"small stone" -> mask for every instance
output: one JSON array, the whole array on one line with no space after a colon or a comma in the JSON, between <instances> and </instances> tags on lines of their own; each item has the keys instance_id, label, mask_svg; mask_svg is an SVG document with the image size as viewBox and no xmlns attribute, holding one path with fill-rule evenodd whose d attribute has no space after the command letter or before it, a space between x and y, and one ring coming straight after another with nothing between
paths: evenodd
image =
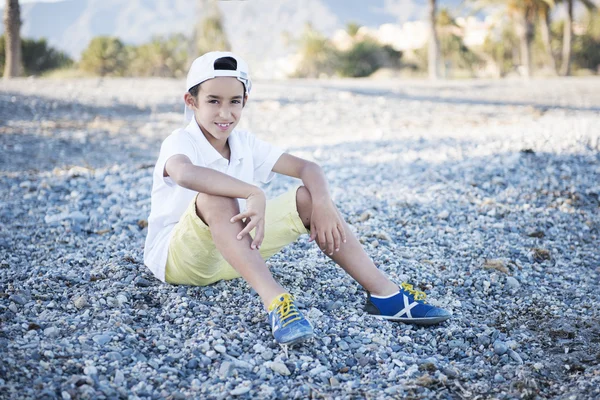
<instances>
[{"instance_id":1,"label":"small stone","mask_svg":"<svg viewBox=\"0 0 600 400\"><path fill-rule=\"evenodd\" d=\"M8 307L9 310L16 314L17 312L18 314L18 309L16 305L14 304L16 303L11 303Z\"/></svg>"},{"instance_id":2,"label":"small stone","mask_svg":"<svg viewBox=\"0 0 600 400\"><path fill-rule=\"evenodd\" d=\"M280 374L280 375L289 376L291 373L288 368L284 363L280 362L267 362L266 361L265 366L276 372Z\"/></svg>"},{"instance_id":3,"label":"small stone","mask_svg":"<svg viewBox=\"0 0 600 400\"><path fill-rule=\"evenodd\" d=\"M309 375L314 376L326 371L327 371L327 367L326 367L322 365L318 365L318 366L314 368L309 371Z\"/></svg>"},{"instance_id":4,"label":"small stone","mask_svg":"<svg viewBox=\"0 0 600 400\"><path fill-rule=\"evenodd\" d=\"M101 346L103 346L108 343L112 340L112 336L110 335L95 335L92 339L94 342Z\"/></svg>"},{"instance_id":5,"label":"small stone","mask_svg":"<svg viewBox=\"0 0 600 400\"><path fill-rule=\"evenodd\" d=\"M340 383L339 384L339 380L332 376L329 380L331 386L335 388L335 387L339 387Z\"/></svg>"},{"instance_id":6,"label":"small stone","mask_svg":"<svg viewBox=\"0 0 600 400\"><path fill-rule=\"evenodd\" d=\"M501 355L505 354L508 350L508 348L504 342L497 340L493 343L494 351L497 355Z\"/></svg>"},{"instance_id":7,"label":"small stone","mask_svg":"<svg viewBox=\"0 0 600 400\"><path fill-rule=\"evenodd\" d=\"M380 232L376 234L376 238L382 240L389 241L387 242L392 242L392 238L385 232Z\"/></svg>"},{"instance_id":8,"label":"small stone","mask_svg":"<svg viewBox=\"0 0 600 400\"><path fill-rule=\"evenodd\" d=\"M448 210L442 210L437 216L438 219L446 220L449 216L450 214Z\"/></svg>"},{"instance_id":9,"label":"small stone","mask_svg":"<svg viewBox=\"0 0 600 400\"><path fill-rule=\"evenodd\" d=\"M271 350L267 350L261 353L262 358L268 361L269 360L273 359L274 355L274 354Z\"/></svg>"},{"instance_id":10,"label":"small stone","mask_svg":"<svg viewBox=\"0 0 600 400\"><path fill-rule=\"evenodd\" d=\"M61 395L62 400L71 400L72 398L72 397L67 391L63 391L62 390Z\"/></svg>"},{"instance_id":11,"label":"small stone","mask_svg":"<svg viewBox=\"0 0 600 400\"><path fill-rule=\"evenodd\" d=\"M9 296L9 300L20 305L24 305L28 302L21 296L16 294L14 295Z\"/></svg>"},{"instance_id":12,"label":"small stone","mask_svg":"<svg viewBox=\"0 0 600 400\"><path fill-rule=\"evenodd\" d=\"M520 365L524 364L522 359L518 353L511 349L508 350L508 355L515 361Z\"/></svg>"},{"instance_id":13,"label":"small stone","mask_svg":"<svg viewBox=\"0 0 600 400\"><path fill-rule=\"evenodd\" d=\"M98 374L98 371L96 367L92 365L89 365L84 368L84 374L89 376L93 376Z\"/></svg>"},{"instance_id":14,"label":"small stone","mask_svg":"<svg viewBox=\"0 0 600 400\"><path fill-rule=\"evenodd\" d=\"M218 344L214 346L214 350L222 354L225 353L226 353L226 347L222 345Z\"/></svg>"},{"instance_id":15,"label":"small stone","mask_svg":"<svg viewBox=\"0 0 600 400\"><path fill-rule=\"evenodd\" d=\"M118 386L120 386L125 382L125 378L124 374L121 370L117 369L115 372L115 377L114 375L113 383Z\"/></svg>"},{"instance_id":16,"label":"small stone","mask_svg":"<svg viewBox=\"0 0 600 400\"><path fill-rule=\"evenodd\" d=\"M316 319L320 318L323 314L318 308L314 307L310 309L308 313L308 317L311 319Z\"/></svg>"},{"instance_id":17,"label":"small stone","mask_svg":"<svg viewBox=\"0 0 600 400\"><path fill-rule=\"evenodd\" d=\"M338 300L334 301L327 304L326 309L330 311L336 310L342 307L343 307L343 302Z\"/></svg>"},{"instance_id":18,"label":"small stone","mask_svg":"<svg viewBox=\"0 0 600 400\"><path fill-rule=\"evenodd\" d=\"M360 357L358 360L359 365L363 367L369 364L370 360L368 357Z\"/></svg>"},{"instance_id":19,"label":"small stone","mask_svg":"<svg viewBox=\"0 0 600 400\"><path fill-rule=\"evenodd\" d=\"M518 289L520 286L520 285L519 281L515 278L511 276L510 276L506 278L506 283L510 288L514 289Z\"/></svg>"},{"instance_id":20,"label":"small stone","mask_svg":"<svg viewBox=\"0 0 600 400\"><path fill-rule=\"evenodd\" d=\"M450 378L456 378L460 375L458 373L455 369L449 368L444 368L441 370L443 374Z\"/></svg>"},{"instance_id":21,"label":"small stone","mask_svg":"<svg viewBox=\"0 0 600 400\"><path fill-rule=\"evenodd\" d=\"M359 218L359 222L364 222L371 218L372 217L372 213L369 211L364 211Z\"/></svg>"},{"instance_id":22,"label":"small stone","mask_svg":"<svg viewBox=\"0 0 600 400\"><path fill-rule=\"evenodd\" d=\"M114 361L122 361L123 357L120 353L115 351L111 351L106 354L106 356L109 360Z\"/></svg>"},{"instance_id":23,"label":"small stone","mask_svg":"<svg viewBox=\"0 0 600 400\"><path fill-rule=\"evenodd\" d=\"M247 393L251 390L251 386L249 385L243 384L230 391L230 394L233 396L237 396L242 395Z\"/></svg>"},{"instance_id":24,"label":"small stone","mask_svg":"<svg viewBox=\"0 0 600 400\"><path fill-rule=\"evenodd\" d=\"M149 287L153 284L145 278L139 277L135 280L135 285L139 287Z\"/></svg>"},{"instance_id":25,"label":"small stone","mask_svg":"<svg viewBox=\"0 0 600 400\"><path fill-rule=\"evenodd\" d=\"M497 383L501 383L505 381L505 378L500 374L498 373L494 375L494 381Z\"/></svg>"},{"instance_id":26,"label":"small stone","mask_svg":"<svg viewBox=\"0 0 600 400\"><path fill-rule=\"evenodd\" d=\"M73 300L73 302L76 308L81 309L85 307L88 304L85 296L79 296Z\"/></svg>"},{"instance_id":27,"label":"small stone","mask_svg":"<svg viewBox=\"0 0 600 400\"><path fill-rule=\"evenodd\" d=\"M116 301L118 305L118 306L122 306L126 303L128 302L128 298L124 295L122 294L120 294L116 296Z\"/></svg>"},{"instance_id":28,"label":"small stone","mask_svg":"<svg viewBox=\"0 0 600 400\"><path fill-rule=\"evenodd\" d=\"M60 332L61 331L57 328L53 326L44 329L44 335L52 338L57 337L59 336Z\"/></svg>"},{"instance_id":29,"label":"small stone","mask_svg":"<svg viewBox=\"0 0 600 400\"><path fill-rule=\"evenodd\" d=\"M224 361L221 365L219 369L219 376L224 379L228 378L230 376L232 369L233 365L232 363L228 361Z\"/></svg>"}]
</instances>

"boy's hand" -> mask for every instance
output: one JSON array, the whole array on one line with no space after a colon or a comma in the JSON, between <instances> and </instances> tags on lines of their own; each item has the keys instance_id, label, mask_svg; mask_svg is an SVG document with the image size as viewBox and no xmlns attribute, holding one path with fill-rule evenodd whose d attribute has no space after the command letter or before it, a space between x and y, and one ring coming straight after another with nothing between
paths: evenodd
<instances>
[{"instance_id":1,"label":"boy's hand","mask_svg":"<svg viewBox=\"0 0 600 400\"><path fill-rule=\"evenodd\" d=\"M339 251L342 242L346 243L346 236L341 217L334 204L330 201L322 204L317 204L313 203L313 208L311 218L311 230L309 242L316 240L322 251L331 256L335 251Z\"/></svg>"},{"instance_id":2,"label":"boy's hand","mask_svg":"<svg viewBox=\"0 0 600 400\"><path fill-rule=\"evenodd\" d=\"M255 235L250 247L253 249L259 249L264 238L264 222L266 203L266 196L262 190L258 189L249 196L246 200L246 211L243 212L231 218L231 222L241 221L246 224L245 228L237 235L237 239L241 240L245 235L250 233L256 227Z\"/></svg>"}]
</instances>

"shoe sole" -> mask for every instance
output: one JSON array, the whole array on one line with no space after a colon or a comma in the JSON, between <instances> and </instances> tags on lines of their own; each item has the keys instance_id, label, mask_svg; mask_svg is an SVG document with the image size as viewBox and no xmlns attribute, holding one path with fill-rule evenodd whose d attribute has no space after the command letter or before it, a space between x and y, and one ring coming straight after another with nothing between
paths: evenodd
<instances>
[{"instance_id":1,"label":"shoe sole","mask_svg":"<svg viewBox=\"0 0 600 400\"><path fill-rule=\"evenodd\" d=\"M426 318L415 318L411 319L390 317L387 316L368 314L372 317L380 319L385 319L389 321L397 322L401 322L407 324L422 326L429 326L437 324L447 320L452 316L445 316Z\"/></svg>"},{"instance_id":2,"label":"shoe sole","mask_svg":"<svg viewBox=\"0 0 600 400\"><path fill-rule=\"evenodd\" d=\"M314 337L314 334L312 333L308 334L307 334L294 339L288 342L278 342L278 344L283 345L292 345L300 343L305 341Z\"/></svg>"}]
</instances>

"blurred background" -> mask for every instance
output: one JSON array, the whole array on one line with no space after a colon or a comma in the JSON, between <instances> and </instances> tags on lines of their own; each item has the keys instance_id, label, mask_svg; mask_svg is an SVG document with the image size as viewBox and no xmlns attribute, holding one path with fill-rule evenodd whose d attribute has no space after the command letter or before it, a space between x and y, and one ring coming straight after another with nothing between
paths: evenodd
<instances>
[{"instance_id":1,"label":"blurred background","mask_svg":"<svg viewBox=\"0 0 600 400\"><path fill-rule=\"evenodd\" d=\"M263 79L352 77L457 79L462 78L496 78L520 76L595 75L600 74L600 0L280 0L232 0L228 1L206 0L2 0L3 14L0 45L0 71L5 77L34 76L66 78L91 76L164 77L181 78L194 58L209 50L231 50L245 58L250 65L252 76Z\"/></svg>"}]
</instances>

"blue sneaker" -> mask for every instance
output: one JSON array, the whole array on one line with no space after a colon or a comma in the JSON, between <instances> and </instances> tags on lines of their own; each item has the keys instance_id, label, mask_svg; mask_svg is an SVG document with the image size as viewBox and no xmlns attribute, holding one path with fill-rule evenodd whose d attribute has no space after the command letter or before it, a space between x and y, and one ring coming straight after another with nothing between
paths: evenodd
<instances>
[{"instance_id":1,"label":"blue sneaker","mask_svg":"<svg viewBox=\"0 0 600 400\"><path fill-rule=\"evenodd\" d=\"M425 326L433 325L444 321L450 318L452 314L445 310L429 305L425 301L426 295L424 292L414 289L413 286L407 283L401 283L399 292L393 295L385 297L376 297L368 293L365 307L365 311L375 317L410 324Z\"/></svg>"},{"instance_id":2,"label":"blue sneaker","mask_svg":"<svg viewBox=\"0 0 600 400\"><path fill-rule=\"evenodd\" d=\"M289 345L301 342L314 336L312 324L303 316L294 303L292 295L284 292L273 300L268 309L270 323L275 340L280 344L285 345Z\"/></svg>"}]
</instances>

